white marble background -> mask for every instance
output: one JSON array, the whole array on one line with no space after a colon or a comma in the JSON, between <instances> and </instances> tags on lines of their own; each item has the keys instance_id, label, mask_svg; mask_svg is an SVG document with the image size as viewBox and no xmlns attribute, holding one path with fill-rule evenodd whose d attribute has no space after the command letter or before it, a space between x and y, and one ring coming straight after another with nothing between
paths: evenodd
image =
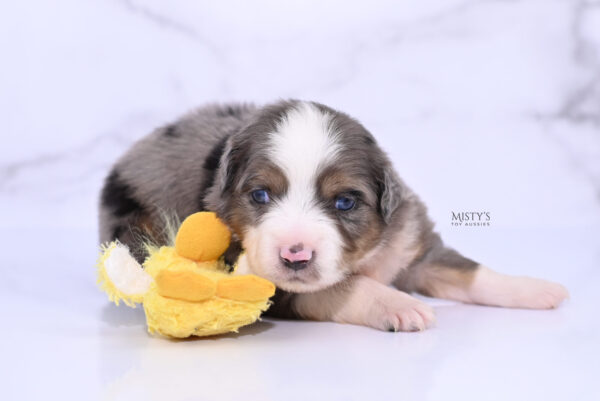
<instances>
[{"instance_id":1,"label":"white marble background","mask_svg":"<svg viewBox=\"0 0 600 401\"><path fill-rule=\"evenodd\" d=\"M510 272L540 275L567 283L573 296L573 305L549 314L454 307L439 310L440 328L416 337L390 337L365 329L303 324L300 333L292 323L278 322L249 341L276 362L289 348L269 348L266 338L282 346L291 337L308 356L312 351L348 359L343 384L366 400L370 389L352 369L382 354L411 380L401 385L410 398L449 399L471 386L472 366L484 366L498 375L478 382L474 389L497 391L486 399L591 399L587 380L593 380L590 355L599 355L598 324L589 319L599 301L600 227L600 1L558 0L266 1L59 0L51 2L23 0L4 4L0 13L0 238L8 251L1 266L0 315L18 320L0 333L0 343L14 396L65 392L55 366L71 379L68 395L81 399L108 392L108 399L133 399L142 384L163 383L156 363L176 364L180 356L190 368L201 343L189 344L186 351L144 335L142 317L115 311L95 288L93 266L96 249L96 204L101 182L112 162L135 140L190 109L207 102L250 101L261 103L291 97L319 101L354 115L370 129L389 152L400 174L425 200L444 237L471 256ZM204 355L217 359L216 349L245 359L241 366L250 366L266 378L277 374L268 359L255 366L257 354L245 354L238 340L229 338ZM454 211L490 210L493 224L488 228L458 228L450 226L450 213ZM310 381L286 398L297 399L315 380L310 359L294 367L296 374ZM378 363L383 370L370 379L383 394L394 395L394 387L379 381L393 371ZM535 356L536 360L505 360L507 349ZM187 382L171 382L181 396L194 393ZM452 355L453 349L466 350L464 332L476 346L468 354ZM519 334L512 343L500 334L513 324ZM433 370L432 350L445 356L445 363ZM339 347L346 340L358 344L360 355ZM538 372L540 387L528 385L523 378ZM321 341L317 352L298 333ZM336 394L326 381L317 382L326 394ZM326 378L335 368L325 361L321 374ZM559 373L551 367L557 359L563 365ZM565 355L546 352L565 346ZM30 376L38 377L38 386L30 386ZM376 342L378 353L367 351ZM231 367L219 364L229 375Z\"/></svg>"},{"instance_id":2,"label":"white marble background","mask_svg":"<svg viewBox=\"0 0 600 401\"><path fill-rule=\"evenodd\" d=\"M449 210L491 210L495 225L530 227L597 224L600 218L600 1L382 1L368 2L272 1L250 2L136 1L138 0L45 2L16 1L0 17L0 40L3 58L0 79L0 117L3 141L0 168L1 226L94 226L97 192L109 166L131 143L154 128L205 102L238 100L262 103L288 97L317 100L348 112L360 119L388 149L402 176L425 198L441 228L449 224Z\"/></svg>"}]
</instances>

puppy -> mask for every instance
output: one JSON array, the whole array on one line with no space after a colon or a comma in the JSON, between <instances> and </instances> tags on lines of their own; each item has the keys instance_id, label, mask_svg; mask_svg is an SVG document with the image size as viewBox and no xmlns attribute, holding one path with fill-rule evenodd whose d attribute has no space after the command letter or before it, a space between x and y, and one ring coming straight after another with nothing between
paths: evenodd
<instances>
[{"instance_id":1,"label":"puppy","mask_svg":"<svg viewBox=\"0 0 600 401\"><path fill-rule=\"evenodd\" d=\"M198 109L172 124L158 129L135 144L116 164L106 179L100 202L100 240L104 242L116 239L127 245L140 261L145 257L140 238L145 236L160 244L167 241L161 230L164 212L180 218L201 210L214 211L232 229L234 241L225 256L228 263L238 262L238 273L253 273L273 281L278 289L269 313L273 316L323 320L362 325L388 331L420 331L434 323L433 308L408 294L412 292L469 303L518 308L546 309L558 306L569 294L561 285L533 278L508 276L493 271L445 246L428 218L424 204L399 177L371 134L356 119L319 103L291 100L260 107L245 104L213 105Z\"/></svg>"}]
</instances>

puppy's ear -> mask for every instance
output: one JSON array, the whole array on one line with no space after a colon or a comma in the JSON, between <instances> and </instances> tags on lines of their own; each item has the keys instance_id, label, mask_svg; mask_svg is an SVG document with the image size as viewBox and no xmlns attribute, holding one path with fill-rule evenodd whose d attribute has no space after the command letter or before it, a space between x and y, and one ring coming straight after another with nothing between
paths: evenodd
<instances>
[{"instance_id":1,"label":"puppy's ear","mask_svg":"<svg viewBox=\"0 0 600 401\"><path fill-rule=\"evenodd\" d=\"M378 181L379 191L379 212L383 219L385 224L389 224L394 213L397 210L401 203L403 194L402 185L391 165L386 165L383 169L383 173Z\"/></svg>"},{"instance_id":2,"label":"puppy's ear","mask_svg":"<svg viewBox=\"0 0 600 401\"><path fill-rule=\"evenodd\" d=\"M204 198L204 204L208 209L216 212L219 216L223 218L224 212L228 204L226 200L231 198L232 194L240 164L239 156L239 152L232 143L231 138L222 143L223 145L214 167L214 177L210 183L210 186L206 188L207 193Z\"/></svg>"}]
</instances>

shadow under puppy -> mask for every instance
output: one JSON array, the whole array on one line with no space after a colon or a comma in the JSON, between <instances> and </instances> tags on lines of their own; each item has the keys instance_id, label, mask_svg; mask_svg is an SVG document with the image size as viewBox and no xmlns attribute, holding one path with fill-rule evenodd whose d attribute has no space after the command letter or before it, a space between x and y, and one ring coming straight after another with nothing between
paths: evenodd
<instances>
[{"instance_id":1,"label":"shadow under puppy","mask_svg":"<svg viewBox=\"0 0 600 401\"><path fill-rule=\"evenodd\" d=\"M116 239L127 245L138 259L144 259L141 237L148 236L159 245L167 241L161 229L165 212L181 218L201 210L214 211L233 230L235 240L225 257L230 263L239 258L239 273L255 273L274 282L279 289L267 314L365 325L382 330L403 331L423 330L434 322L433 308L408 294L414 291L427 295L470 303L507 307L545 309L557 307L569 294L561 285L533 278L507 276L494 271L445 246L428 218L424 204L399 177L371 134L356 120L343 113L318 103L292 100L278 102L262 107L242 104L212 105L195 110L174 123L160 128L138 142L116 163L105 182L100 201L100 240L104 242Z\"/></svg>"}]
</instances>

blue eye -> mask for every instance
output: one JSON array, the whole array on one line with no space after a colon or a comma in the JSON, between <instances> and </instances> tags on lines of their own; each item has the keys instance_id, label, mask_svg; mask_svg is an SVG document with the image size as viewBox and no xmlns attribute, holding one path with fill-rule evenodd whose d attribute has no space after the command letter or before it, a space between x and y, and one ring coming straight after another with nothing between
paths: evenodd
<instances>
[{"instance_id":1,"label":"blue eye","mask_svg":"<svg viewBox=\"0 0 600 401\"><path fill-rule=\"evenodd\" d=\"M335 201L335 208L342 211L347 211L351 209L355 206L355 200L349 197L345 196L338 196Z\"/></svg>"},{"instance_id":2,"label":"blue eye","mask_svg":"<svg viewBox=\"0 0 600 401\"><path fill-rule=\"evenodd\" d=\"M252 192L252 198L256 203L261 204L265 204L269 203L270 200L268 192L265 190L256 190Z\"/></svg>"}]
</instances>

